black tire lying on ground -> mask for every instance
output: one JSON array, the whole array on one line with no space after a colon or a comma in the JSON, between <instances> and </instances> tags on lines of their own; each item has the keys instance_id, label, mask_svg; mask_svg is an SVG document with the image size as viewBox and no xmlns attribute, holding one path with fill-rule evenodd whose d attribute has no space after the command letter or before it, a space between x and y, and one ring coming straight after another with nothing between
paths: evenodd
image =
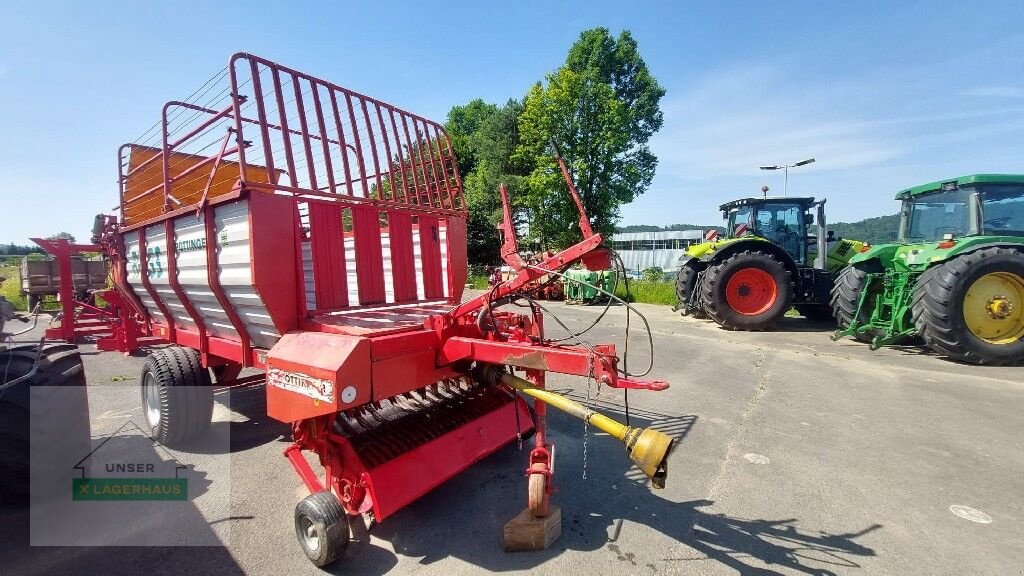
<instances>
[{"instance_id":1,"label":"black tire lying on ground","mask_svg":"<svg viewBox=\"0 0 1024 576\"><path fill-rule=\"evenodd\" d=\"M1024 363L1024 334L1020 320L1021 297L1024 292L1024 251L999 247L989 247L958 256L928 270L919 277L912 296L912 316L914 324L928 347L955 360L974 364L993 365L1008 365ZM1004 318L1017 320L1003 335L979 335L972 331L967 318L987 314L994 318L1005 313ZM1002 294L1001 290L995 295L1012 301L1005 311L1001 312L996 298L990 299L978 294L972 294L972 290L980 290L978 283L983 279L1005 278L1010 293Z\"/></svg>"},{"instance_id":2,"label":"black tire lying on ground","mask_svg":"<svg viewBox=\"0 0 1024 576\"><path fill-rule=\"evenodd\" d=\"M40 354L38 345L16 346L0 351L0 382L9 382L30 373L38 355L39 365L34 375L0 392L0 500L20 504L27 502L30 491L41 497L61 489L71 490L70 479L75 476L74 466L88 455L91 449L88 401L84 369L77 347L71 344L45 344Z\"/></svg>"},{"instance_id":3,"label":"black tire lying on ground","mask_svg":"<svg viewBox=\"0 0 1024 576\"><path fill-rule=\"evenodd\" d=\"M783 317L790 307L793 297L793 288L789 272L783 263L770 254L754 250L745 250L732 255L718 264L709 267L703 276L700 287L702 303L709 317L727 329L755 331L772 327Z\"/></svg>"}]
</instances>

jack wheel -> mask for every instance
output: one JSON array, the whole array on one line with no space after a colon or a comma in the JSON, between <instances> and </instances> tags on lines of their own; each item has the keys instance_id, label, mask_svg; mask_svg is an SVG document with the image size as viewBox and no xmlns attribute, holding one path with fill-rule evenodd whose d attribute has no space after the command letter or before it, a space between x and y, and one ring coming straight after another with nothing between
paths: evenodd
<instances>
[{"instance_id":1,"label":"jack wheel","mask_svg":"<svg viewBox=\"0 0 1024 576\"><path fill-rule=\"evenodd\" d=\"M347 516L337 498L329 491L321 491L308 496L297 504L294 515L296 536L300 546L307 557L315 566L322 567L335 562L343 553L350 542L350 529Z\"/></svg>"},{"instance_id":2,"label":"jack wheel","mask_svg":"<svg viewBox=\"0 0 1024 576\"><path fill-rule=\"evenodd\" d=\"M546 465L542 463L535 463L531 465L528 481L528 507L531 514L535 517L547 517L550 513L550 495L547 489L547 485L549 476L545 473L547 469Z\"/></svg>"}]
</instances>

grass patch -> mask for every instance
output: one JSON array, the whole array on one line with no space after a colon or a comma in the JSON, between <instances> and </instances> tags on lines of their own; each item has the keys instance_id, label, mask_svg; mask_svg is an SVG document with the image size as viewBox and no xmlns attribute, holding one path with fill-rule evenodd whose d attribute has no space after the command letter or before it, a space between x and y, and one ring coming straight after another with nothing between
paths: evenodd
<instances>
[{"instance_id":1,"label":"grass patch","mask_svg":"<svg viewBox=\"0 0 1024 576\"><path fill-rule=\"evenodd\" d=\"M25 310L27 303L26 298L21 294L20 281L20 273L18 267L4 267L0 269L0 276L7 278L0 287L0 294L14 305L15 309L21 311Z\"/></svg>"},{"instance_id":2,"label":"grass patch","mask_svg":"<svg viewBox=\"0 0 1024 576\"><path fill-rule=\"evenodd\" d=\"M629 281L630 297L627 301L632 302L667 305L672 306L677 304L677 300L675 288L675 284L671 282ZM625 288L624 284L620 282L616 290L616 295L626 300Z\"/></svg>"},{"instance_id":3,"label":"grass patch","mask_svg":"<svg viewBox=\"0 0 1024 576\"><path fill-rule=\"evenodd\" d=\"M471 274L468 279L467 283L471 285L473 289L481 290L485 290L489 288L488 283L488 276L485 274Z\"/></svg>"}]
</instances>

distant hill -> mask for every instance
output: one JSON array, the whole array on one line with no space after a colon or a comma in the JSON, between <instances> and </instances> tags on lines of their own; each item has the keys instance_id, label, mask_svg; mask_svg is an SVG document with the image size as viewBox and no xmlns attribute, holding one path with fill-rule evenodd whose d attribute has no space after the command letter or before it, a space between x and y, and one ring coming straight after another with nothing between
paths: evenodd
<instances>
[{"instance_id":1,"label":"distant hill","mask_svg":"<svg viewBox=\"0 0 1024 576\"><path fill-rule=\"evenodd\" d=\"M874 244L878 244L893 241L899 225L899 214L868 218L860 221L848 223L842 222L828 223L827 228L833 231L836 236L864 241ZM617 232L649 232L717 229L721 235L725 233L724 227L718 226L703 226L688 224L676 224L662 227L651 225L630 225L617 228Z\"/></svg>"},{"instance_id":2,"label":"distant hill","mask_svg":"<svg viewBox=\"0 0 1024 576\"><path fill-rule=\"evenodd\" d=\"M827 228L833 231L836 236L864 241L874 244L879 244L894 241L898 230L900 218L899 214L869 218L851 223L838 222L834 223L828 223Z\"/></svg>"}]
</instances>

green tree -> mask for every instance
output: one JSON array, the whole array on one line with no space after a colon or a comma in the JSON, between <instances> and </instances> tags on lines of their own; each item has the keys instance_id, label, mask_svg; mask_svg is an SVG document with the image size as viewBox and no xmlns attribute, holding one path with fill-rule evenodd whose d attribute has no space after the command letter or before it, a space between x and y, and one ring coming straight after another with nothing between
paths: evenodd
<instances>
[{"instance_id":1,"label":"green tree","mask_svg":"<svg viewBox=\"0 0 1024 576\"><path fill-rule=\"evenodd\" d=\"M564 247L578 240L581 235L574 224L579 219L547 142L554 137L574 175L580 196L595 229L606 234L613 233L620 206L646 191L654 175L657 161L648 146L648 140L664 123L659 103L665 92L648 70L630 33L624 30L616 39L603 27L583 32L570 50L564 65L547 77L547 85L538 82L528 91L519 120L520 143L511 161L520 166L531 166L526 199L531 237L545 246Z\"/></svg>"},{"instance_id":2,"label":"green tree","mask_svg":"<svg viewBox=\"0 0 1024 576\"><path fill-rule=\"evenodd\" d=\"M74 236L69 233L63 231L56 234L50 236L45 239L50 240L65 240L71 243L75 243L76 240Z\"/></svg>"},{"instance_id":3,"label":"green tree","mask_svg":"<svg viewBox=\"0 0 1024 576\"><path fill-rule=\"evenodd\" d=\"M513 152L519 144L518 122L522 109L522 103L511 98L506 104L500 107L477 100L451 110L446 128L452 140L463 176L464 194L469 214L467 228L469 260L471 264L496 264L499 259L499 237L496 227L501 218L501 202L498 187L504 183L508 188L510 200L514 202L526 193L525 176L532 170L532 166L513 161Z\"/></svg>"}]
</instances>

